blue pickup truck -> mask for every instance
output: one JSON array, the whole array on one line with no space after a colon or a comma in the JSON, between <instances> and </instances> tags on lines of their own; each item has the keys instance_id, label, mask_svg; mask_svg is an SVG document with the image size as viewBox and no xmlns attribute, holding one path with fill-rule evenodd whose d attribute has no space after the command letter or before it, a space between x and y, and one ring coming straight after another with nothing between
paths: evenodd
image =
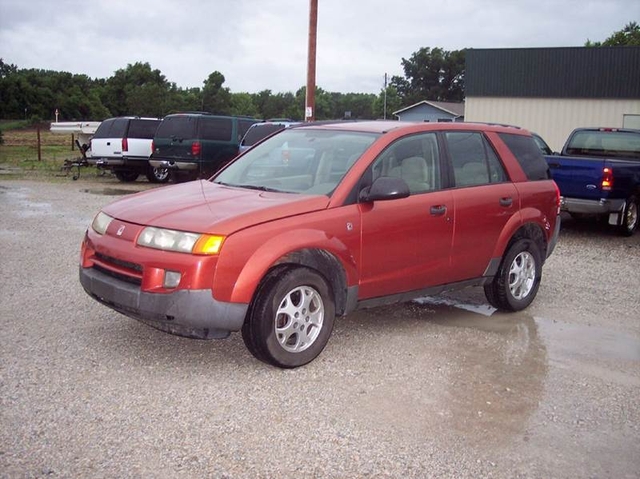
<instances>
[{"instance_id":1,"label":"blue pickup truck","mask_svg":"<svg viewBox=\"0 0 640 479\"><path fill-rule=\"evenodd\" d=\"M630 236L638 229L640 196L640 130L609 128L580 128L573 131L559 154L545 156L553 178L559 187L561 195L561 209L569 213L575 218L595 217L605 219L623 235Z\"/></svg>"}]
</instances>

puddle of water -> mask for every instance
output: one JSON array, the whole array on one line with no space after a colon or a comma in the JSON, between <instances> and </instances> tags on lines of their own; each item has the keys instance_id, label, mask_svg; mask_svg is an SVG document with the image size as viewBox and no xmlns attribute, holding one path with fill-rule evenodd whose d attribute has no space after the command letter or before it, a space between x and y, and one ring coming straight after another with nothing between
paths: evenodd
<instances>
[{"instance_id":1,"label":"puddle of water","mask_svg":"<svg viewBox=\"0 0 640 479\"><path fill-rule=\"evenodd\" d=\"M549 342L553 344L553 349L558 353L574 357L585 356L618 360L640 362L640 340L627 334L599 327L579 325L536 317L535 320L543 337Z\"/></svg>"},{"instance_id":2,"label":"puddle of water","mask_svg":"<svg viewBox=\"0 0 640 479\"><path fill-rule=\"evenodd\" d=\"M110 188L102 188L98 189L83 189L82 192L96 195L113 196L118 196L132 194L137 193L137 191L127 190L128 189Z\"/></svg>"},{"instance_id":3,"label":"puddle of water","mask_svg":"<svg viewBox=\"0 0 640 479\"><path fill-rule=\"evenodd\" d=\"M490 316L497 310L490 305L482 304L476 304L464 303L453 299L438 297L425 296L414 300L415 303L421 304L442 305L456 307L468 311L486 316Z\"/></svg>"}]
</instances>

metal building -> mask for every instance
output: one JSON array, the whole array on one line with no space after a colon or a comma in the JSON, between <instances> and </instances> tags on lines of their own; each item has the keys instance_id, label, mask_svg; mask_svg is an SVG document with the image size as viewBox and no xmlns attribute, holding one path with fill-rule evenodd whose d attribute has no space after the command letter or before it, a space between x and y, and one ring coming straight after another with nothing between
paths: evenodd
<instances>
[{"instance_id":1,"label":"metal building","mask_svg":"<svg viewBox=\"0 0 640 479\"><path fill-rule=\"evenodd\" d=\"M553 149L559 150L571 131L578 127L615 127L640 128L640 46L615 47L520 48L516 49L471 49L466 51L465 80L466 93L465 106L466 121L494 122L520 126L539 133Z\"/></svg>"}]
</instances>

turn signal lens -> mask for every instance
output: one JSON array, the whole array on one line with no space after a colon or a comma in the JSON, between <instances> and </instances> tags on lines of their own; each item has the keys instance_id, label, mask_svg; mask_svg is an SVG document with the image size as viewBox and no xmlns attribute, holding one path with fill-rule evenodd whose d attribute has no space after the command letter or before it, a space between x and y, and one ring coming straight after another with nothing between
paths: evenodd
<instances>
[{"instance_id":1,"label":"turn signal lens","mask_svg":"<svg viewBox=\"0 0 640 479\"><path fill-rule=\"evenodd\" d=\"M202 235L196 243L193 249L193 254L197 254L212 255L218 254L224 241L225 237L217 235Z\"/></svg>"}]
</instances>

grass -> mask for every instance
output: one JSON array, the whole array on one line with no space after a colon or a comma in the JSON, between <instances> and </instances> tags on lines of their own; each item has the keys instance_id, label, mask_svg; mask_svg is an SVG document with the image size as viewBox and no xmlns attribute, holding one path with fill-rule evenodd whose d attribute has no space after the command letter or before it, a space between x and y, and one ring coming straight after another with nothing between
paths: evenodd
<instances>
[{"instance_id":1,"label":"grass","mask_svg":"<svg viewBox=\"0 0 640 479\"><path fill-rule=\"evenodd\" d=\"M81 156L77 148L71 150L71 135L54 134L44 127L40 127L40 160L38 160L38 136L36 127L32 127L20 129L9 129L6 125L16 125L24 122L3 122L1 126L3 133L4 144L0 145L0 170L4 170L3 178L8 172L11 177L24 177L37 176L48 173L60 173L65 160L75 160Z\"/></svg>"}]
</instances>

